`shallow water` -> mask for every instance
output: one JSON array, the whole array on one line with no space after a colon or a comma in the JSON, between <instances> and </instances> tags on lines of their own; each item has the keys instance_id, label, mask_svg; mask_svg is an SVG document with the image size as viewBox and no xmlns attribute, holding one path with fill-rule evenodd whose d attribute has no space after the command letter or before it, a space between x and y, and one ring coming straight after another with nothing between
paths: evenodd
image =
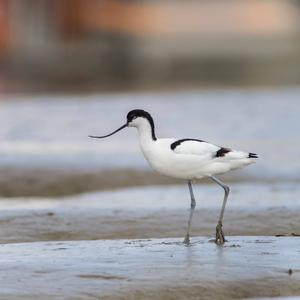
<instances>
[{"instance_id":1,"label":"shallow water","mask_svg":"<svg viewBox=\"0 0 300 300\"><path fill-rule=\"evenodd\" d=\"M178 185L137 187L123 188L111 191L92 192L83 194L58 198L50 197L35 197L29 198L30 202L26 201L27 197L7 198L0 198L0 210L10 210L19 209L23 211L34 208L39 209L51 209L57 207L65 209L73 208L80 209L98 209L111 210L120 209L130 211L139 212L151 210L167 210L188 209L190 204L190 198L188 188L186 184ZM252 183L234 183L230 184L230 196L228 202L228 207L236 209L245 209L253 211L273 207L300 208L300 185L293 183ZM207 208L212 209L220 208L223 197L223 190L218 186L214 184L194 184L193 188L197 204L197 209Z\"/></svg>"},{"instance_id":2,"label":"shallow water","mask_svg":"<svg viewBox=\"0 0 300 300\"><path fill-rule=\"evenodd\" d=\"M83 299L104 299L108 300L125 299L139 300L156 299L182 299L207 300L218 299L223 300L247 298L261 296L295 295L299 294L300 264L297 240L293 238L251 237L233 237L225 246L221 248L212 243L205 237L197 237L194 242L188 247L183 244L181 239L153 239L143 240L47 242L1 245L0 250L0 259L1 267L0 272L1 284L0 297L7 300L28 299ZM290 276L287 271L292 268L293 272Z\"/></svg>"},{"instance_id":3,"label":"shallow water","mask_svg":"<svg viewBox=\"0 0 300 300\"><path fill-rule=\"evenodd\" d=\"M25 197L11 198L0 198L0 223L1 227L0 236L0 243L23 242L54 240L80 240L136 238L183 237L185 233L190 203L187 185L172 185L170 186L156 186L133 188L126 188L113 191L106 191L89 193L61 198L29 198ZM299 214L300 210L300 186L289 183L282 183L262 184L250 182L251 183L235 183L231 185L231 192L226 209L224 220L224 230L226 235L283 235L300 234ZM217 186L210 184L195 185L194 190L197 204L193 219L191 235L203 235L213 237L219 214L223 197L223 191Z\"/></svg>"},{"instance_id":4,"label":"shallow water","mask_svg":"<svg viewBox=\"0 0 300 300\"><path fill-rule=\"evenodd\" d=\"M118 169L127 167L139 169L149 168L140 152L135 129L128 129L107 140L92 140L86 137L90 134L106 134L117 128L125 122L126 113L132 108L142 108L148 110L154 116L158 137L191 137L203 139L221 145L258 153L259 157L258 163L242 171L232 173L237 180L242 174L255 179L273 179L296 180L300 179L300 142L299 137L300 125L299 118L300 112L299 87L274 90L224 90L154 93L122 93L69 96L62 95L48 96L44 95L32 96L1 96L0 107L0 166L55 168L102 169L113 168Z\"/></svg>"}]
</instances>

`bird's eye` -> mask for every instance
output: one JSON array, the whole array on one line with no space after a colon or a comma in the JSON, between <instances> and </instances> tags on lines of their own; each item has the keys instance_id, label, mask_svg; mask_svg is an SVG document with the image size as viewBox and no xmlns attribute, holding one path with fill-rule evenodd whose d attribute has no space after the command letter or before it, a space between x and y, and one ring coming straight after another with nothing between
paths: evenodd
<instances>
[{"instance_id":1,"label":"bird's eye","mask_svg":"<svg viewBox=\"0 0 300 300\"><path fill-rule=\"evenodd\" d=\"M131 116L129 117L128 118L128 122L131 122L139 116Z\"/></svg>"}]
</instances>

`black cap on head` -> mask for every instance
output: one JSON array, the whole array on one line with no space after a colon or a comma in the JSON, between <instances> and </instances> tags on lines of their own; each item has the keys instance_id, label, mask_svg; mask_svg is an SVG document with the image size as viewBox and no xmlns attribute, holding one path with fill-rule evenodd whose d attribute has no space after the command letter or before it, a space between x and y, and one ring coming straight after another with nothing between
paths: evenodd
<instances>
[{"instance_id":1,"label":"black cap on head","mask_svg":"<svg viewBox=\"0 0 300 300\"><path fill-rule=\"evenodd\" d=\"M147 112L143 110L139 109L133 109L135 110L131 110L127 115L127 119L129 122L133 120L135 118L139 117L143 117L148 119L152 119L151 115Z\"/></svg>"},{"instance_id":2,"label":"black cap on head","mask_svg":"<svg viewBox=\"0 0 300 300\"><path fill-rule=\"evenodd\" d=\"M133 109L135 110L131 110L127 115L127 123L129 123L136 118L140 117L144 118L148 120L151 126L152 132L152 136L153 140L157 140L156 139L154 128L154 122L152 117L148 112L141 109Z\"/></svg>"}]
</instances>

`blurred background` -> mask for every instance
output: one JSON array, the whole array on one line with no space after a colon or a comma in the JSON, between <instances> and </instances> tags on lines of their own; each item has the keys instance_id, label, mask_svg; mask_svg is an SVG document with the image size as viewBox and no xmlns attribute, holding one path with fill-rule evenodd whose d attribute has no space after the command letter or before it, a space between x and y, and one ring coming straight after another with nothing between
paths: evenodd
<instances>
[{"instance_id":1,"label":"blurred background","mask_svg":"<svg viewBox=\"0 0 300 300\"><path fill-rule=\"evenodd\" d=\"M296 0L247 1L241 0L209 1L189 0L185 1L125 0L0 0L0 34L1 82L0 91L35 91L56 90L79 91L179 87L193 87L219 85L283 85L298 84L300 76L300 2Z\"/></svg>"},{"instance_id":2,"label":"blurred background","mask_svg":"<svg viewBox=\"0 0 300 300\"><path fill-rule=\"evenodd\" d=\"M92 192L96 193L83 200L87 206L91 197L99 200L97 209L102 210L105 201L114 198L117 205L125 205L135 192L139 195L130 208L142 200L153 202L176 197L182 207L189 207L188 190L177 181L157 175L150 170L140 151L135 129L125 130L106 140L92 140L87 137L91 134L99 135L108 133L122 125L129 110L139 108L149 111L154 117L158 137L199 138L219 145L259 153L257 164L222 177L224 181L234 184L237 190L241 189L240 200L246 196L254 201L277 201L281 205L280 199L290 200L299 195L300 165L299 119L300 113L300 0L228 0L224 1L168 0L0 0L0 191L1 199L9 201L9 209L14 198L27 202L34 197L45 204L45 198L59 200L64 196ZM205 190L199 189L202 198L209 198L210 186L204 181ZM176 184L175 193L169 194L170 184ZM116 193L110 189L125 188L127 192ZM215 202L217 210L221 201L219 192ZM161 189L156 185L168 184L169 188ZM268 189L261 195L259 186ZM141 190L134 190L134 186L140 186Z\"/></svg>"}]
</instances>

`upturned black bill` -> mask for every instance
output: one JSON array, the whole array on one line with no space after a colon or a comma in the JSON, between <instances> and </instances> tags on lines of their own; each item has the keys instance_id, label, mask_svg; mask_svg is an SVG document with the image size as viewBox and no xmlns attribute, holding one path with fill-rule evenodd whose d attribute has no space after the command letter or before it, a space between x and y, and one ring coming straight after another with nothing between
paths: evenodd
<instances>
[{"instance_id":1,"label":"upturned black bill","mask_svg":"<svg viewBox=\"0 0 300 300\"><path fill-rule=\"evenodd\" d=\"M126 126L127 128L127 124L122 125L121 127L109 134L104 136L93 136L89 135L90 138L105 138L110 136L125 128Z\"/></svg>"}]
</instances>

